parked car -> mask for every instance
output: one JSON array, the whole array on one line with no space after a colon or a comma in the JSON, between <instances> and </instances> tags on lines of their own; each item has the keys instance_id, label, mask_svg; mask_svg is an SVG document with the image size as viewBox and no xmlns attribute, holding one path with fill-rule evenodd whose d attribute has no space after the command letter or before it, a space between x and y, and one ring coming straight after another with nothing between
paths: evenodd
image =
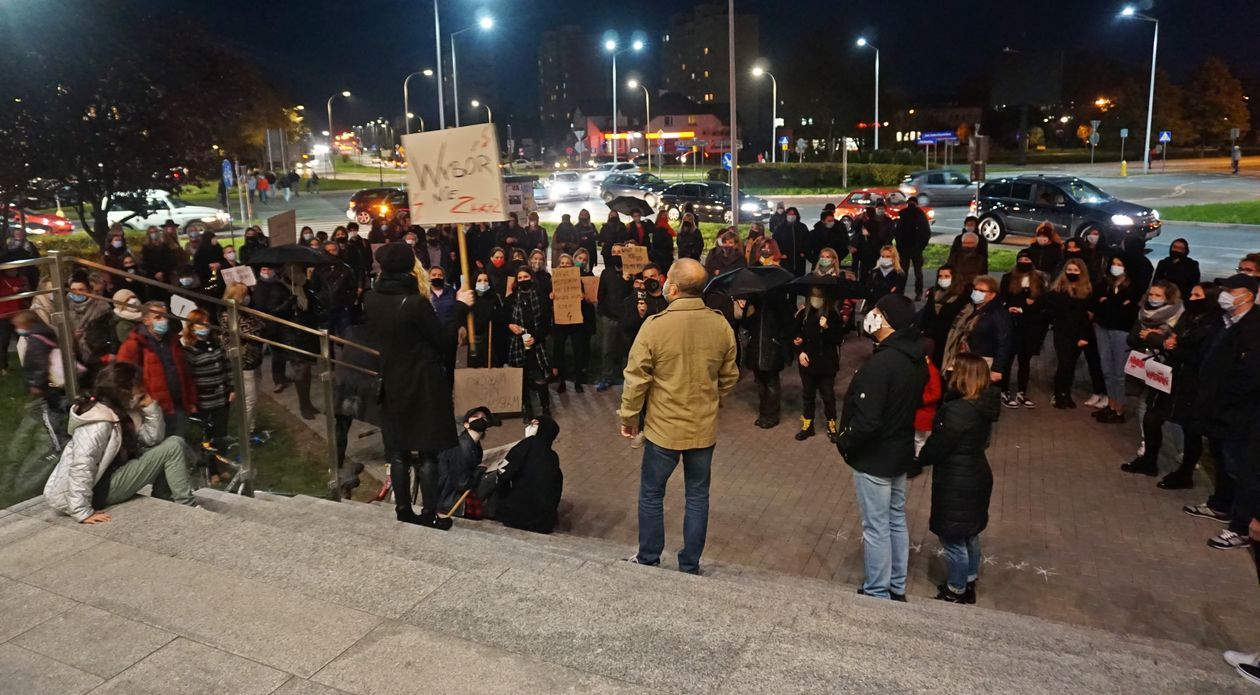
<instances>
[{"instance_id":1,"label":"parked car","mask_svg":"<svg viewBox=\"0 0 1260 695\"><path fill-rule=\"evenodd\" d=\"M115 199L106 217L110 224L119 223L135 229L144 229L150 226L160 226L168 220L174 221L184 233L195 232L216 231L227 226L231 218L227 211L209 206L192 205L165 190L152 189L129 196L121 196Z\"/></svg>"},{"instance_id":2,"label":"parked car","mask_svg":"<svg viewBox=\"0 0 1260 695\"><path fill-rule=\"evenodd\" d=\"M654 209L659 201L660 192L670 184L652 173L633 171L610 174L600 185L601 199L606 203L618 197L633 197L645 200Z\"/></svg>"},{"instance_id":3,"label":"parked car","mask_svg":"<svg viewBox=\"0 0 1260 695\"><path fill-rule=\"evenodd\" d=\"M606 162L598 165L594 168L582 173L582 179L589 182L593 190L597 189L602 182L610 175L614 173L627 172L636 172L640 169L634 161L619 161L617 162Z\"/></svg>"},{"instance_id":4,"label":"parked car","mask_svg":"<svg viewBox=\"0 0 1260 695\"><path fill-rule=\"evenodd\" d=\"M368 226L379 220L383 225L391 221L398 210L408 210L408 199L405 191L394 188L372 188L359 190L349 198L346 215L349 220L357 223L362 226Z\"/></svg>"},{"instance_id":5,"label":"parked car","mask_svg":"<svg viewBox=\"0 0 1260 695\"><path fill-rule=\"evenodd\" d=\"M898 189L890 188L866 188L850 192L837 206L835 212L836 219L850 228L856 220L864 219L866 207L877 204L882 200L889 218L896 219L907 204L907 196ZM930 206L921 205L930 222L935 223L935 212Z\"/></svg>"},{"instance_id":6,"label":"parked car","mask_svg":"<svg viewBox=\"0 0 1260 695\"><path fill-rule=\"evenodd\" d=\"M938 206L947 205L966 205L976 197L976 186L969 178L955 171L938 169L915 172L906 176L899 187L900 191L907 196L916 196L921 204Z\"/></svg>"},{"instance_id":7,"label":"parked car","mask_svg":"<svg viewBox=\"0 0 1260 695\"><path fill-rule=\"evenodd\" d=\"M1062 237L1082 236L1093 228L1101 232L1101 242L1110 248L1120 248L1126 238L1137 237L1144 242L1160 235L1162 224L1157 210L1117 199L1085 180L1069 176L1023 175L989 181L981 187L974 213L980 218L978 231L987 241L997 242L1008 234L1033 235L1037 226L1044 221L1051 222Z\"/></svg>"},{"instance_id":8,"label":"parked car","mask_svg":"<svg viewBox=\"0 0 1260 695\"><path fill-rule=\"evenodd\" d=\"M75 224L66 218L50 214L44 214L21 210L15 207L9 206L6 213L9 226L13 228L23 226L28 234L71 234L75 229Z\"/></svg>"},{"instance_id":9,"label":"parked car","mask_svg":"<svg viewBox=\"0 0 1260 695\"><path fill-rule=\"evenodd\" d=\"M533 183L533 193L535 209L554 210L556 206L556 199L552 196L552 192L538 180Z\"/></svg>"},{"instance_id":10,"label":"parked car","mask_svg":"<svg viewBox=\"0 0 1260 695\"><path fill-rule=\"evenodd\" d=\"M715 181L681 182L668 185L660 193L656 210L666 210L669 220L677 222L690 205L698 221L732 223L731 204L731 193L729 184ZM740 193L740 221L763 221L769 218L774 206L766 199Z\"/></svg>"},{"instance_id":11,"label":"parked car","mask_svg":"<svg viewBox=\"0 0 1260 695\"><path fill-rule=\"evenodd\" d=\"M549 191L551 202L555 202L567 200L585 200L589 198L593 188L590 182L583 179L579 172L567 171L558 171L550 174L545 181L544 185Z\"/></svg>"}]
</instances>

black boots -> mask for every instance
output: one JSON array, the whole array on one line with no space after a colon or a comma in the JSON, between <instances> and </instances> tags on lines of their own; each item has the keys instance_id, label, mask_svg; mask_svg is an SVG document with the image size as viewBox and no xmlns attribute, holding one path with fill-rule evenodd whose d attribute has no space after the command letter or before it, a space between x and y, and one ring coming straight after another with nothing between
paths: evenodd
<instances>
[{"instance_id":1,"label":"black boots","mask_svg":"<svg viewBox=\"0 0 1260 695\"><path fill-rule=\"evenodd\" d=\"M796 441L803 441L815 435L815 432L812 419L802 417L802 428L795 436Z\"/></svg>"},{"instance_id":2,"label":"black boots","mask_svg":"<svg viewBox=\"0 0 1260 695\"><path fill-rule=\"evenodd\" d=\"M1158 466L1152 461L1148 460L1146 456L1139 456L1132 461L1121 465L1121 470L1127 473L1141 474L1153 477L1158 475Z\"/></svg>"},{"instance_id":3,"label":"black boots","mask_svg":"<svg viewBox=\"0 0 1260 695\"><path fill-rule=\"evenodd\" d=\"M315 408L311 400L311 378L308 374L295 380L296 390L298 397L301 417L307 420L312 420L322 412Z\"/></svg>"}]
</instances>

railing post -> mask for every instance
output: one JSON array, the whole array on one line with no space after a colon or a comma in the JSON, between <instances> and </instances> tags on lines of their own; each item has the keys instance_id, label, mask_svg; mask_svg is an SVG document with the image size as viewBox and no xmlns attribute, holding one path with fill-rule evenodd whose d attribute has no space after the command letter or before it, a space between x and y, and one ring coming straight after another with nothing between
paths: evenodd
<instances>
[{"instance_id":1,"label":"railing post","mask_svg":"<svg viewBox=\"0 0 1260 695\"><path fill-rule=\"evenodd\" d=\"M79 396L78 374L76 368L77 361L74 346L73 328L66 303L65 285L62 273L62 263L59 251L53 250L48 253L52 261L50 268L50 278L53 286L54 312L52 319L58 334L65 378L65 391L68 402L73 403Z\"/></svg>"},{"instance_id":2,"label":"railing post","mask_svg":"<svg viewBox=\"0 0 1260 695\"><path fill-rule=\"evenodd\" d=\"M336 431L334 381L332 358L332 343L327 330L321 330L320 335L320 343L319 380L323 387L323 411L325 424L327 447L327 461L330 473L328 494L330 499L340 500L340 490L337 435Z\"/></svg>"},{"instance_id":3,"label":"railing post","mask_svg":"<svg viewBox=\"0 0 1260 695\"><path fill-rule=\"evenodd\" d=\"M250 419L248 400L246 394L241 335L240 333L238 303L233 299L228 306L228 353L231 363L239 417L239 448L240 482L239 491L241 495L253 497L255 472L252 462Z\"/></svg>"}]
</instances>

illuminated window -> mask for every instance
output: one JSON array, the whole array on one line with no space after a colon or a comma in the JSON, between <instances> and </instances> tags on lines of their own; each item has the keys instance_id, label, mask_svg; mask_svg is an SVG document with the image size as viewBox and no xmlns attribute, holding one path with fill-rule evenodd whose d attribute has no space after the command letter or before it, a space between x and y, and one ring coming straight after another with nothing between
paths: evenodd
<instances>
[{"instance_id":1,"label":"illuminated window","mask_svg":"<svg viewBox=\"0 0 1260 695\"><path fill-rule=\"evenodd\" d=\"M710 77L710 71L706 70L703 73L704 77L706 78Z\"/></svg>"},{"instance_id":2,"label":"illuminated window","mask_svg":"<svg viewBox=\"0 0 1260 695\"><path fill-rule=\"evenodd\" d=\"M669 34L665 34L663 37L663 41L664 43L668 43L670 39L670 38Z\"/></svg>"},{"instance_id":3,"label":"illuminated window","mask_svg":"<svg viewBox=\"0 0 1260 695\"><path fill-rule=\"evenodd\" d=\"M697 125L698 121L697 116L693 115L689 115L687 118L688 125L692 126Z\"/></svg>"},{"instance_id":4,"label":"illuminated window","mask_svg":"<svg viewBox=\"0 0 1260 695\"><path fill-rule=\"evenodd\" d=\"M690 76L693 81L696 79L696 75L693 71L691 74L690 72Z\"/></svg>"},{"instance_id":5,"label":"illuminated window","mask_svg":"<svg viewBox=\"0 0 1260 695\"><path fill-rule=\"evenodd\" d=\"M688 70L687 69L687 67L685 63L681 64L681 69L684 71Z\"/></svg>"}]
</instances>

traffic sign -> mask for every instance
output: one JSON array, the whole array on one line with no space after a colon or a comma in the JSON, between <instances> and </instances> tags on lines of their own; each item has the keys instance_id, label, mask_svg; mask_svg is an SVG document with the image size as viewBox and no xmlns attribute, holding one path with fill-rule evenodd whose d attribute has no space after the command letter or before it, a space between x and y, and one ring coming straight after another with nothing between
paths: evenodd
<instances>
[{"instance_id":1,"label":"traffic sign","mask_svg":"<svg viewBox=\"0 0 1260 695\"><path fill-rule=\"evenodd\" d=\"M1163 143L1167 143L1171 142L1172 138L1172 131L1160 131L1159 133L1158 142Z\"/></svg>"},{"instance_id":2,"label":"traffic sign","mask_svg":"<svg viewBox=\"0 0 1260 695\"><path fill-rule=\"evenodd\" d=\"M1231 140L1237 140L1240 135L1240 128L1236 127L1230 129L1230 136Z\"/></svg>"},{"instance_id":3,"label":"traffic sign","mask_svg":"<svg viewBox=\"0 0 1260 695\"><path fill-rule=\"evenodd\" d=\"M732 154L729 152L722 154L722 165L725 170L730 171L732 168Z\"/></svg>"},{"instance_id":4,"label":"traffic sign","mask_svg":"<svg viewBox=\"0 0 1260 695\"><path fill-rule=\"evenodd\" d=\"M1099 133L1095 132L1092 132L1089 137L1089 143L1092 145L1097 145L1099 141Z\"/></svg>"},{"instance_id":5,"label":"traffic sign","mask_svg":"<svg viewBox=\"0 0 1260 695\"><path fill-rule=\"evenodd\" d=\"M789 136L780 136L778 139L778 143L783 146L787 146L789 143Z\"/></svg>"},{"instance_id":6,"label":"traffic sign","mask_svg":"<svg viewBox=\"0 0 1260 695\"><path fill-rule=\"evenodd\" d=\"M1120 131L1120 137L1122 138L1126 138L1129 136L1129 132L1128 128L1121 128Z\"/></svg>"},{"instance_id":7,"label":"traffic sign","mask_svg":"<svg viewBox=\"0 0 1260 695\"><path fill-rule=\"evenodd\" d=\"M807 148L807 141L803 138L798 138L796 142L796 151L801 154L805 152Z\"/></svg>"},{"instance_id":8,"label":"traffic sign","mask_svg":"<svg viewBox=\"0 0 1260 695\"><path fill-rule=\"evenodd\" d=\"M1091 129L1096 131L1101 124L1101 120L1091 120Z\"/></svg>"},{"instance_id":9,"label":"traffic sign","mask_svg":"<svg viewBox=\"0 0 1260 695\"><path fill-rule=\"evenodd\" d=\"M234 177L232 164L229 160L225 159L222 162L222 178L225 188L232 188L234 184Z\"/></svg>"}]
</instances>

